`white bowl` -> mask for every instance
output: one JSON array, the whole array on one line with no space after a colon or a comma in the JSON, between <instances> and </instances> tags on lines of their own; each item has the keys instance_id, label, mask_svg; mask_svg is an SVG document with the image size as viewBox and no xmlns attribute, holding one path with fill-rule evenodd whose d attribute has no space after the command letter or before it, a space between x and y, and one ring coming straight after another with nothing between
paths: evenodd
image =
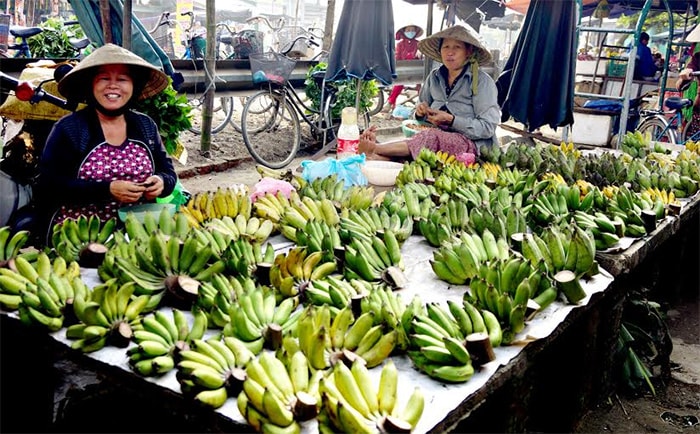
<instances>
[{"instance_id":1,"label":"white bowl","mask_svg":"<svg viewBox=\"0 0 700 434\"><path fill-rule=\"evenodd\" d=\"M368 160L361 166L362 172L365 176L370 184L378 186L391 186L395 185L396 179L403 167L402 163L387 161Z\"/></svg>"}]
</instances>

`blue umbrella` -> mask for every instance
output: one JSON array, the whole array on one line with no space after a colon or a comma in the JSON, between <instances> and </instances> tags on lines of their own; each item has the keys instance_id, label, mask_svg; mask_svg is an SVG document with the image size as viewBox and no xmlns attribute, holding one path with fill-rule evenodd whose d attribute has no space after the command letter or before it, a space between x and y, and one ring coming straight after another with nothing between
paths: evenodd
<instances>
[{"instance_id":1,"label":"blue umbrella","mask_svg":"<svg viewBox=\"0 0 700 434\"><path fill-rule=\"evenodd\" d=\"M151 64L162 69L167 74L173 78L173 85L176 89L181 78L175 78L175 71L170 60L167 55L147 31L137 17L132 16L132 40L131 51L138 55ZM99 46L104 45L99 0L70 0L71 6L85 34L94 45ZM113 42L118 45L122 45L123 12L124 8L122 0L109 0Z\"/></svg>"},{"instance_id":2,"label":"blue umbrella","mask_svg":"<svg viewBox=\"0 0 700 434\"><path fill-rule=\"evenodd\" d=\"M353 78L358 80L357 89L361 89L361 80L370 80L375 79L385 85L391 84L396 76L393 11L391 0L345 0L329 57L325 78L332 81L349 79ZM359 113L360 92L357 92L357 108Z\"/></svg>"},{"instance_id":3,"label":"blue umbrella","mask_svg":"<svg viewBox=\"0 0 700 434\"><path fill-rule=\"evenodd\" d=\"M576 40L576 2L572 0L553 1L549 0L532 0L519 35L502 73L497 82L503 122L511 118L524 124L528 130L532 131L547 123L552 128L573 124L573 119Z\"/></svg>"}]
</instances>

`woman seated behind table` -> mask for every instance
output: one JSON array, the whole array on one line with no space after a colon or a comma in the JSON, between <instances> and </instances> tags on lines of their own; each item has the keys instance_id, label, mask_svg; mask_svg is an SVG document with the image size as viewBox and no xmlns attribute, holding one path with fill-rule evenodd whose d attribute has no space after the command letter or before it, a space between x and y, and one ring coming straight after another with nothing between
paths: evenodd
<instances>
[{"instance_id":1,"label":"woman seated behind table","mask_svg":"<svg viewBox=\"0 0 700 434\"><path fill-rule=\"evenodd\" d=\"M693 79L692 72L700 70L700 51L697 51L690 59L687 65L679 73L679 77L676 83L676 87L680 90L685 88L688 83ZM687 132L688 137L694 135L700 128L700 92L697 92L695 97L692 115ZM696 26L694 30L687 35L686 40L687 42L696 43L700 42L700 26ZM700 77L695 77L695 78L700 84Z\"/></svg>"},{"instance_id":2,"label":"woman seated behind table","mask_svg":"<svg viewBox=\"0 0 700 434\"><path fill-rule=\"evenodd\" d=\"M497 144L496 128L500 121L501 114L497 99L497 90L494 80L478 67L491 61L491 54L480 42L477 34L470 27L454 26L437 33L419 42L419 50L427 57L443 64L431 72L422 85L419 97L420 103L416 106L415 119L426 121L437 127L423 130L406 140L382 143L376 143L375 126L364 131L360 138L359 153L365 153L367 158L389 160L410 157L415 158L423 147L436 151L445 151L468 163L473 162L478 155L480 146L493 146Z\"/></svg>"},{"instance_id":3,"label":"woman seated behind table","mask_svg":"<svg viewBox=\"0 0 700 434\"><path fill-rule=\"evenodd\" d=\"M68 218L76 218L81 215L98 215L103 222L117 216L118 209L126 204L154 201L158 197L166 197L173 191L177 177L172 162L165 150L156 123L147 115L131 110L132 102L151 97L162 91L169 84L167 75L126 49L113 44L107 44L97 49L82 61L59 82L58 90L68 100L88 103L85 108L68 115L56 122L47 140L40 164L37 204L41 207L48 241L52 226Z\"/></svg>"}]
</instances>

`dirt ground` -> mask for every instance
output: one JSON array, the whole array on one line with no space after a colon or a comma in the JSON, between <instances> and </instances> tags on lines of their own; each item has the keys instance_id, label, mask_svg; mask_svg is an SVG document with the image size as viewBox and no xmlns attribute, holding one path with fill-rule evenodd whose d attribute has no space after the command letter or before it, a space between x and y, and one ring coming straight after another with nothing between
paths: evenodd
<instances>
[{"instance_id":1,"label":"dirt ground","mask_svg":"<svg viewBox=\"0 0 700 434\"><path fill-rule=\"evenodd\" d=\"M667 322L674 345L674 351L671 356L672 366L672 377L667 384L656 384L656 397L649 393L636 397L617 392L594 408L582 418L574 432L587 433L639 433L643 432L676 433L700 433L700 424L696 423L700 415L700 373L697 368L700 357L700 306L698 302L698 288L687 291L691 295L668 307ZM190 168L201 166L225 166L224 162L245 159L242 163L223 173L210 173L184 179L182 184L193 193L200 190L214 189L219 185L245 184L250 185L259 179L249 158L240 133L230 126L213 136L210 157L200 155L200 137L186 132L180 137L188 151L188 163L183 166L176 162L176 169L185 175ZM372 117L372 123L380 128L400 127L400 120L387 118L383 113ZM692 367L688 364L688 360L694 361Z\"/></svg>"}]
</instances>

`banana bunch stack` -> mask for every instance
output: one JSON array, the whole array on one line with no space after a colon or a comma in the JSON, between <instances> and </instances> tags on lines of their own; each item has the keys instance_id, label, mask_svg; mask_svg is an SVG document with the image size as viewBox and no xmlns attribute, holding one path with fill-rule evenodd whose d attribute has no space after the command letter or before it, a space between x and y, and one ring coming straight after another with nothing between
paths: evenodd
<instances>
[{"instance_id":1,"label":"banana bunch stack","mask_svg":"<svg viewBox=\"0 0 700 434\"><path fill-rule=\"evenodd\" d=\"M338 179L337 174L333 174L323 177L318 177L313 179L297 190L300 196L307 196L315 200L329 199L336 203L341 203L346 193L346 186L343 179ZM348 186L350 189L352 186Z\"/></svg>"},{"instance_id":2,"label":"banana bunch stack","mask_svg":"<svg viewBox=\"0 0 700 434\"><path fill-rule=\"evenodd\" d=\"M413 161L404 163L403 167L396 177L396 186L400 187L409 183L420 183L425 182L428 180L435 180L430 166L421 160L418 159Z\"/></svg>"},{"instance_id":3,"label":"banana bunch stack","mask_svg":"<svg viewBox=\"0 0 700 434\"><path fill-rule=\"evenodd\" d=\"M617 213L613 219L601 212L596 212L592 215L584 212L576 212L574 215L574 220L577 226L590 231L595 241L595 246L597 250L604 250L615 246L619 241L622 236L639 237L646 235L646 230L642 224L634 223L627 224L621 216L621 213Z\"/></svg>"},{"instance_id":4,"label":"banana bunch stack","mask_svg":"<svg viewBox=\"0 0 700 434\"><path fill-rule=\"evenodd\" d=\"M336 271L337 266L335 261L331 261L323 262L324 254L322 251L311 252L305 247L295 246L285 253L280 253L275 257L273 266L270 271L270 284L279 291L283 297L293 297L298 295L303 292L308 284L315 281L324 279Z\"/></svg>"},{"instance_id":5,"label":"banana bunch stack","mask_svg":"<svg viewBox=\"0 0 700 434\"><path fill-rule=\"evenodd\" d=\"M455 285L465 285L478 273L480 266L497 260L506 260L511 256L510 247L507 240L501 237L497 238L486 228L482 235L464 232L450 242L444 244L433 253L433 259L429 261L432 268L439 279Z\"/></svg>"},{"instance_id":6,"label":"banana bunch stack","mask_svg":"<svg viewBox=\"0 0 700 434\"><path fill-rule=\"evenodd\" d=\"M272 221L275 226L279 224L285 211L290 205L289 198L281 192L273 193L268 192L263 195L258 197L253 204L253 213L260 218Z\"/></svg>"},{"instance_id":7,"label":"banana bunch stack","mask_svg":"<svg viewBox=\"0 0 700 434\"><path fill-rule=\"evenodd\" d=\"M340 360L351 361L358 356L364 360L367 366L371 368L380 364L395 350L399 334L394 330L386 332L383 324L374 324L375 312L366 312L355 318L350 307L346 307L340 310L331 319L331 309L328 305L316 306L310 305L305 308L298 323L297 332L299 348L306 356L312 369L317 370L324 370Z\"/></svg>"},{"instance_id":8,"label":"banana bunch stack","mask_svg":"<svg viewBox=\"0 0 700 434\"><path fill-rule=\"evenodd\" d=\"M133 339L137 345L127 349L128 362L132 370L144 376L158 376L170 371L175 367L175 356L181 351L189 349L189 343L202 338L207 328L208 321L205 313L198 309L192 310L193 317L192 328L183 310L172 308L172 320L162 311L158 310L149 315L141 317L133 327Z\"/></svg>"},{"instance_id":9,"label":"banana bunch stack","mask_svg":"<svg viewBox=\"0 0 700 434\"><path fill-rule=\"evenodd\" d=\"M245 370L246 374L242 392L238 394L237 403L239 411L253 428L258 432L281 433L299 433L301 429L299 423L315 418L318 414L320 405L318 390L319 386L318 381L320 377L311 375L306 357L302 353L297 351L290 358L288 367L271 352L264 352L256 359L252 359L247 365Z\"/></svg>"},{"instance_id":10,"label":"banana bunch stack","mask_svg":"<svg viewBox=\"0 0 700 434\"><path fill-rule=\"evenodd\" d=\"M556 225L569 219L570 215L574 210L570 210L568 206L567 197L559 191L546 191L536 196L532 202L532 206L527 215L530 222L535 226L540 226L545 227L549 225ZM592 202L594 196L590 195L590 201Z\"/></svg>"},{"instance_id":11,"label":"banana bunch stack","mask_svg":"<svg viewBox=\"0 0 700 434\"><path fill-rule=\"evenodd\" d=\"M256 281L250 277L234 276L228 277L221 274L215 274L209 282L203 282L199 289L199 293L197 299L194 304L195 307L205 312L208 318L208 326L212 328L216 327L221 329L231 322L228 312L241 294L251 291L256 289Z\"/></svg>"},{"instance_id":12,"label":"banana bunch stack","mask_svg":"<svg viewBox=\"0 0 700 434\"><path fill-rule=\"evenodd\" d=\"M418 314L411 320L410 349L407 353L418 369L428 375L441 381L452 382L464 382L469 380L474 372L470 354L467 350L464 342L465 334L470 326L473 333L486 331L482 314L472 306L470 310L475 316L473 320L468 317L466 311L453 302L450 308L456 310L463 322L458 322L449 311L444 309L436 303L427 303L426 308L427 314ZM494 337L497 332L494 328Z\"/></svg>"},{"instance_id":13,"label":"banana bunch stack","mask_svg":"<svg viewBox=\"0 0 700 434\"><path fill-rule=\"evenodd\" d=\"M266 243L264 249L260 242L256 242L242 238L231 242L221 255L221 259L225 264L226 270L236 276L249 277L254 276L259 264L272 264L275 257L274 246L270 243Z\"/></svg>"},{"instance_id":14,"label":"banana bunch stack","mask_svg":"<svg viewBox=\"0 0 700 434\"><path fill-rule=\"evenodd\" d=\"M433 151L427 148L422 148L415 160L428 166L432 170L441 170L450 165L464 165L457 160L454 154L443 151Z\"/></svg>"},{"instance_id":15,"label":"banana bunch stack","mask_svg":"<svg viewBox=\"0 0 700 434\"><path fill-rule=\"evenodd\" d=\"M691 151L687 146L686 149L681 150L676 157L675 161L676 165L676 171L678 172L683 176L687 176L696 181L700 181L700 152L696 149ZM697 147L697 143L693 145Z\"/></svg>"},{"instance_id":16,"label":"banana bunch stack","mask_svg":"<svg viewBox=\"0 0 700 434\"><path fill-rule=\"evenodd\" d=\"M491 204L492 194L492 190L483 183L467 183L462 185L453 192L453 199L465 202L470 209L481 207L485 204Z\"/></svg>"},{"instance_id":17,"label":"banana bunch stack","mask_svg":"<svg viewBox=\"0 0 700 434\"><path fill-rule=\"evenodd\" d=\"M505 187L512 193L524 192L532 189L537 181L536 173L522 171L514 167L510 168L502 168L498 173L496 181L497 185L501 187Z\"/></svg>"},{"instance_id":18,"label":"banana bunch stack","mask_svg":"<svg viewBox=\"0 0 700 434\"><path fill-rule=\"evenodd\" d=\"M337 226L330 225L324 221L318 220L308 220L303 231L296 231L297 246L305 247L309 253L319 251L323 253L323 262L331 261L335 259L335 249L342 248L343 244L341 240L340 234Z\"/></svg>"},{"instance_id":19,"label":"banana bunch stack","mask_svg":"<svg viewBox=\"0 0 700 434\"><path fill-rule=\"evenodd\" d=\"M80 322L69 326L66 330L66 337L74 341L70 347L85 353L96 351L106 346L114 346L122 348L128 346L133 336L133 326L148 304L150 297L146 295L134 296L135 286L132 282L120 286L114 278L107 282L97 285L87 297L75 297L73 304L74 312Z\"/></svg>"},{"instance_id":20,"label":"banana bunch stack","mask_svg":"<svg viewBox=\"0 0 700 434\"><path fill-rule=\"evenodd\" d=\"M275 292L260 288L238 295L237 303L232 304L228 312L231 322L223 327L223 335L235 337L247 344L248 348L260 348L264 346L275 350L281 345L283 336L296 330L298 320L302 312L296 309L298 302L298 298L286 298L277 305Z\"/></svg>"},{"instance_id":21,"label":"banana bunch stack","mask_svg":"<svg viewBox=\"0 0 700 434\"><path fill-rule=\"evenodd\" d=\"M218 231L224 234L231 240L235 240L242 238L259 243L266 241L271 235L274 230L274 225L271 220L259 218L255 216L247 218L240 214L234 217L227 216L211 219L204 223L204 228L211 231Z\"/></svg>"},{"instance_id":22,"label":"banana bunch stack","mask_svg":"<svg viewBox=\"0 0 700 434\"><path fill-rule=\"evenodd\" d=\"M310 282L303 293L306 302L319 306L325 304L340 309L350 305L352 299L366 294L366 290L357 285L352 284L359 281L355 280L351 282L333 275L329 275L324 280L317 280Z\"/></svg>"},{"instance_id":23,"label":"banana bunch stack","mask_svg":"<svg viewBox=\"0 0 700 434\"><path fill-rule=\"evenodd\" d=\"M163 208L156 218L155 214L147 211L143 215L143 223L138 219L134 213L128 212L125 219L124 226L130 240L137 240L135 239L147 240L153 232L159 231L168 236L175 236L179 238L184 239L190 230L189 221L185 214L181 213L176 213L173 217L170 213L167 208Z\"/></svg>"},{"instance_id":24,"label":"banana bunch stack","mask_svg":"<svg viewBox=\"0 0 700 434\"><path fill-rule=\"evenodd\" d=\"M36 261L30 262L22 255L11 258L8 264L9 268L0 268L0 305L9 310L16 310L21 305L23 292L36 292L38 278L49 281L57 277L66 280L72 285L73 279L80 279L80 266L74 261L69 264L61 257L57 257L51 262L46 252L38 252ZM69 302L67 296L63 301ZM71 290L68 294L75 292Z\"/></svg>"},{"instance_id":25,"label":"banana bunch stack","mask_svg":"<svg viewBox=\"0 0 700 434\"><path fill-rule=\"evenodd\" d=\"M418 227L421 234L431 246L438 247L451 240L454 235L459 232L469 228L469 211L465 202L449 201L439 206L437 210L426 219L420 219L418 222Z\"/></svg>"},{"instance_id":26,"label":"banana bunch stack","mask_svg":"<svg viewBox=\"0 0 700 434\"><path fill-rule=\"evenodd\" d=\"M397 199L397 202L403 202L403 206L405 206L409 216L415 219L426 218L431 214L435 205L432 198L433 194L437 194L434 186L430 186L426 184L418 183L412 183L408 183L399 188L396 188L397 195L402 196L403 201ZM386 203L388 195L383 202Z\"/></svg>"},{"instance_id":27,"label":"banana bunch stack","mask_svg":"<svg viewBox=\"0 0 700 434\"><path fill-rule=\"evenodd\" d=\"M304 230L308 221L313 220L323 221L330 226L337 226L340 221L340 217L334 203L329 199L322 199L318 201L306 196L300 197L293 193L290 199L290 206L285 209L283 214L279 223L279 229L283 236L293 242L297 242L297 232Z\"/></svg>"},{"instance_id":28,"label":"banana bunch stack","mask_svg":"<svg viewBox=\"0 0 700 434\"><path fill-rule=\"evenodd\" d=\"M495 236L500 237L509 238L514 234L527 231L526 213L520 205L522 196L518 192L513 197L513 202L511 206L507 207L503 207L499 205L488 207L473 207L469 213L469 226L475 233L482 234L486 230L491 231Z\"/></svg>"},{"instance_id":29,"label":"banana bunch stack","mask_svg":"<svg viewBox=\"0 0 700 434\"><path fill-rule=\"evenodd\" d=\"M354 185L345 190L345 194L343 198L339 203L340 205L339 209L346 209L351 210L366 209L370 207L377 196L373 186L369 184L365 186Z\"/></svg>"},{"instance_id":30,"label":"banana bunch stack","mask_svg":"<svg viewBox=\"0 0 700 434\"><path fill-rule=\"evenodd\" d=\"M96 215L88 216L82 215L77 219L66 219L62 223L54 225L52 229L52 246L60 256L61 256L67 261L80 261L86 247L92 243L104 245L108 248L111 244L108 240L115 231L117 222L115 218L110 219L103 224Z\"/></svg>"},{"instance_id":31,"label":"banana bunch stack","mask_svg":"<svg viewBox=\"0 0 700 434\"><path fill-rule=\"evenodd\" d=\"M491 262L488 267L484 266L480 267L479 273L470 281L470 301L478 307L489 311L496 315L503 329L503 342L510 343L514 335L525 328L525 317L528 301L539 293L542 274L537 270L533 269L527 260L517 257L513 257L510 259Z\"/></svg>"},{"instance_id":32,"label":"banana bunch stack","mask_svg":"<svg viewBox=\"0 0 700 434\"><path fill-rule=\"evenodd\" d=\"M654 209L656 209L656 202L659 201L663 204L666 209L669 205L680 205L680 201L676 198L673 192L669 192L665 190L660 190L657 188L648 188L640 192L641 195L644 200L655 204ZM665 209L665 214L667 210Z\"/></svg>"},{"instance_id":33,"label":"banana bunch stack","mask_svg":"<svg viewBox=\"0 0 700 434\"><path fill-rule=\"evenodd\" d=\"M52 332L58 331L66 324L76 322L72 306L75 296L84 296L88 289L78 275L73 271L69 273L62 259L52 262L46 253L40 252L34 267L22 257L16 257L15 262L17 269L17 279L13 279L9 274L3 276L6 285L11 280L16 283L12 294L4 294L2 299L5 306L18 309L19 318L25 325L36 325L47 329Z\"/></svg>"},{"instance_id":34,"label":"banana bunch stack","mask_svg":"<svg viewBox=\"0 0 700 434\"><path fill-rule=\"evenodd\" d=\"M416 295L409 305L404 304L399 294L393 291L390 287L383 285L384 286L378 287L361 299L361 312L367 312L371 311L375 313L375 324L384 324L390 330L394 330L398 333L396 349L400 351L407 350L409 343L410 322L414 315L421 312L420 298Z\"/></svg>"},{"instance_id":35,"label":"banana bunch stack","mask_svg":"<svg viewBox=\"0 0 700 434\"><path fill-rule=\"evenodd\" d=\"M580 183L575 183L571 185L565 184L560 184L558 187L559 194L565 198L567 208L570 212L579 211L587 212L591 210L594 204L595 193L593 188L588 188L585 194L582 192Z\"/></svg>"},{"instance_id":36,"label":"banana bunch stack","mask_svg":"<svg viewBox=\"0 0 700 434\"><path fill-rule=\"evenodd\" d=\"M322 432L367 433L400 432L410 433L415 428L421 417L424 409L424 395L419 387L414 388L402 409L398 405L398 370L390 359L383 367L377 387L361 361L356 361L349 367L342 363L335 364L328 376L323 378L319 387L322 396L323 406L322 414L318 417Z\"/></svg>"},{"instance_id":37,"label":"banana bunch stack","mask_svg":"<svg viewBox=\"0 0 700 434\"><path fill-rule=\"evenodd\" d=\"M12 228L9 226L0 227L0 269L11 259L17 256L20 250L29 240L30 236L30 232L26 230L22 230L12 233Z\"/></svg>"},{"instance_id":38,"label":"banana bunch stack","mask_svg":"<svg viewBox=\"0 0 700 434\"><path fill-rule=\"evenodd\" d=\"M197 227L204 222L216 218L221 218L225 216L234 217L241 215L247 219L252 215L252 202L246 189L238 188L226 188L218 187L216 191L211 191L199 192L192 196L185 206L180 207L179 212L183 213L188 219L191 227Z\"/></svg>"},{"instance_id":39,"label":"banana bunch stack","mask_svg":"<svg viewBox=\"0 0 700 434\"><path fill-rule=\"evenodd\" d=\"M224 337L220 340L215 338L206 339L195 339L190 342L190 349L179 351L176 376L183 394L211 408L219 408L223 406L228 398L237 395L241 390L242 384L246 377L245 367L255 359L255 355L246 348L238 339L230 337Z\"/></svg>"},{"instance_id":40,"label":"banana bunch stack","mask_svg":"<svg viewBox=\"0 0 700 434\"><path fill-rule=\"evenodd\" d=\"M644 221L641 215L646 211L651 211L656 217L659 220L664 218L666 213L665 204L660 200L649 200L646 196L636 192L631 191L627 186L623 185L615 189L607 204L606 212L614 216L618 216L623 220L626 225L635 225L644 226Z\"/></svg>"},{"instance_id":41,"label":"banana bunch stack","mask_svg":"<svg viewBox=\"0 0 700 434\"><path fill-rule=\"evenodd\" d=\"M391 213L385 208L381 207L371 207L367 209L355 210L349 210L346 215L340 217L339 230L341 238L344 242L349 243L353 238L361 237L367 240L372 236L382 231L389 230L393 231L399 243L403 243L413 232L413 220L407 214Z\"/></svg>"},{"instance_id":42,"label":"banana bunch stack","mask_svg":"<svg viewBox=\"0 0 700 434\"><path fill-rule=\"evenodd\" d=\"M343 273L347 279L360 279L368 281L376 281L383 280L398 288L405 286L407 280L403 274L404 265L402 257L400 244L392 230L385 230L381 238L377 235L371 236L369 240L358 237L354 238L345 249L344 266Z\"/></svg>"},{"instance_id":43,"label":"banana bunch stack","mask_svg":"<svg viewBox=\"0 0 700 434\"><path fill-rule=\"evenodd\" d=\"M590 230L584 229L577 225L571 225L569 232L544 234L542 238L536 234L525 234L520 251L524 258L528 260L533 268L538 269L550 276L554 276L558 271L567 270L572 272L578 277L591 277L599 272L598 265L595 259L596 245L595 240ZM547 230L553 232L552 227Z\"/></svg>"}]
</instances>

